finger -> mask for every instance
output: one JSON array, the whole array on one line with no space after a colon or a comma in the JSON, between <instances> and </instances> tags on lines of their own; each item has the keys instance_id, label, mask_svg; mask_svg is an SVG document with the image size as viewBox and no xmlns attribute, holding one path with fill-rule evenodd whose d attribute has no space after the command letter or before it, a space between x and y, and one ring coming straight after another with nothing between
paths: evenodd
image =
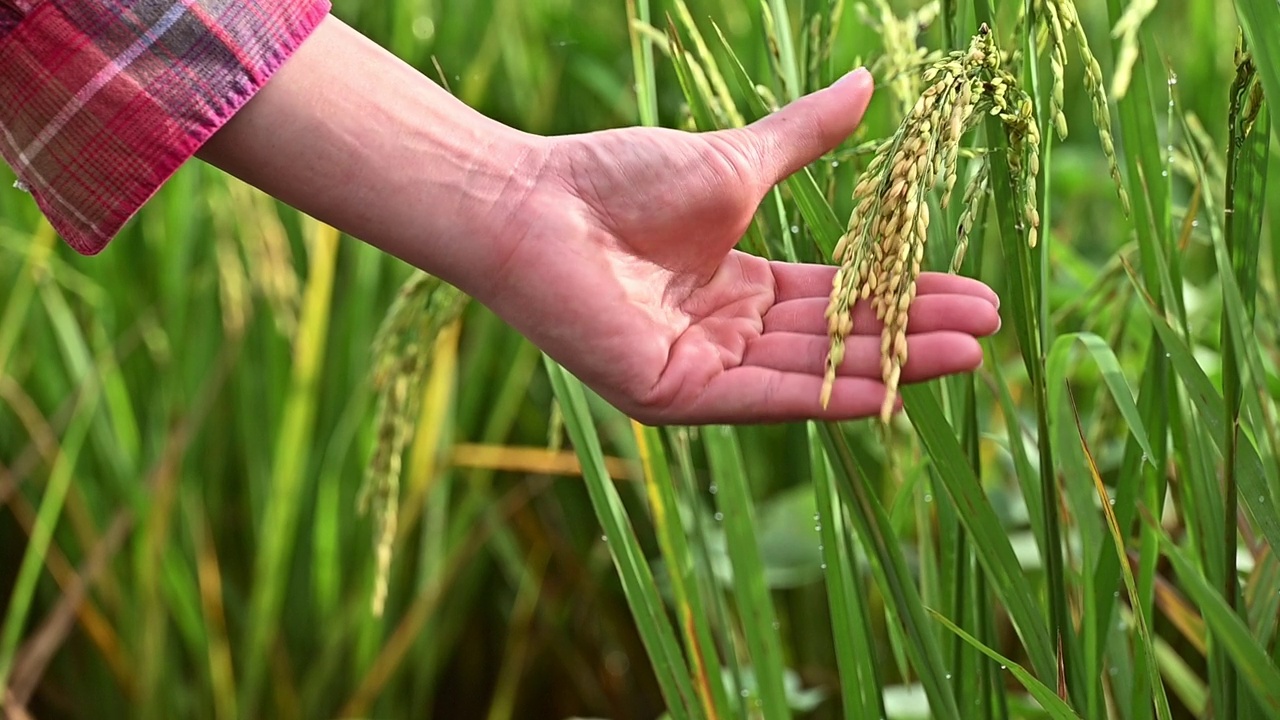
<instances>
[{"instance_id":1,"label":"finger","mask_svg":"<svg viewBox=\"0 0 1280 720\"><path fill-rule=\"evenodd\" d=\"M804 420L849 420L878 416L885 396L885 387L879 381L865 378L841 377L835 382L830 400L825 409L820 402L822 378L816 375L782 372L765 368L743 366L726 371L711 381L701 395L683 409L673 409L666 413L663 422L685 424L742 424L790 422ZM900 399L895 402L895 408L901 408Z\"/></svg>"},{"instance_id":2,"label":"finger","mask_svg":"<svg viewBox=\"0 0 1280 720\"><path fill-rule=\"evenodd\" d=\"M995 307L985 299L971 295L957 294L925 294L917 297L909 310L908 333L913 334L940 331L955 331L978 337L988 336L999 330L1001 323L999 314ZM812 297L787 301L774 305L763 317L764 333L787 332L826 336L828 332L828 323L824 315L828 303L828 299ZM878 335L883 329L883 322L877 319L869 302L859 302L852 313L853 329L851 335Z\"/></svg>"},{"instance_id":3,"label":"finger","mask_svg":"<svg viewBox=\"0 0 1280 720\"><path fill-rule=\"evenodd\" d=\"M858 68L828 87L800 98L744 128L728 131L728 135L745 156L753 168L761 173L761 180L770 188L842 143L859 125L873 93L874 83L866 68Z\"/></svg>"},{"instance_id":4,"label":"finger","mask_svg":"<svg viewBox=\"0 0 1280 720\"><path fill-rule=\"evenodd\" d=\"M982 365L983 352L979 343L971 336L956 332L933 332L908 338L908 361L902 370L902 382L908 383L928 381L944 375L973 371ZM789 372L809 374L821 377L825 372L825 364L830 345L826 338L813 335L789 333L771 333L759 337L748 346L743 356L742 364ZM837 372L841 376L881 378L881 341L879 336L864 336L849 337L846 341L845 358Z\"/></svg>"},{"instance_id":5,"label":"finger","mask_svg":"<svg viewBox=\"0 0 1280 720\"><path fill-rule=\"evenodd\" d=\"M775 303L801 298L816 297L829 298L836 270L835 266L819 264L791 263L773 261L771 265L775 283ZM998 308L1000 304L999 297L990 287L978 280L963 276L937 272L923 272L917 279L917 296L929 294L963 294L982 298Z\"/></svg>"}]
</instances>

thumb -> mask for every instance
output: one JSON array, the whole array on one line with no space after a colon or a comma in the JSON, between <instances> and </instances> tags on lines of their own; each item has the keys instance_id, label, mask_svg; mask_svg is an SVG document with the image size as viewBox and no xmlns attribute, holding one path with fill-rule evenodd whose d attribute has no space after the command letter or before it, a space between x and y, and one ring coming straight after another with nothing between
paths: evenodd
<instances>
[{"instance_id":1,"label":"thumb","mask_svg":"<svg viewBox=\"0 0 1280 720\"><path fill-rule=\"evenodd\" d=\"M857 128L871 99L874 83L870 73L864 68L859 68L844 76L830 86L800 98L771 114L736 132L738 144L746 157L760 171L762 180L772 187L839 145Z\"/></svg>"}]
</instances>

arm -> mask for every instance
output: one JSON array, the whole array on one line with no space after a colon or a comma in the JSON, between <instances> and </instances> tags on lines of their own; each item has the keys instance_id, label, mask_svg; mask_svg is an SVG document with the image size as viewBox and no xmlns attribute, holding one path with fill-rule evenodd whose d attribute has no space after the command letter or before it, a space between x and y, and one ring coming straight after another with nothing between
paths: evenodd
<instances>
[{"instance_id":1,"label":"arm","mask_svg":"<svg viewBox=\"0 0 1280 720\"><path fill-rule=\"evenodd\" d=\"M486 305L617 407L640 420L657 423L763 422L816 418L856 418L877 415L886 393L879 379L880 324L862 307L828 408L819 403L827 342L824 312L835 268L770 262L733 250L766 193L780 181L836 146L855 129L872 95L871 79L861 70L745 128L704 134L636 127L549 139L522 133L486 118L331 16L248 105L205 145L199 156L284 201L455 285ZM982 283L952 276L925 275L911 315L910 356L902 381L915 382L977 368L983 356L976 338L999 328L996 295Z\"/></svg>"},{"instance_id":2,"label":"arm","mask_svg":"<svg viewBox=\"0 0 1280 720\"><path fill-rule=\"evenodd\" d=\"M487 296L484 279L493 277L511 228L519 224L523 204L532 213L547 190L537 182L546 161L546 145L540 138L513 130L474 111L417 71L330 15L267 85L198 152L197 156L296 208L448 282L483 301Z\"/></svg>"}]
</instances>

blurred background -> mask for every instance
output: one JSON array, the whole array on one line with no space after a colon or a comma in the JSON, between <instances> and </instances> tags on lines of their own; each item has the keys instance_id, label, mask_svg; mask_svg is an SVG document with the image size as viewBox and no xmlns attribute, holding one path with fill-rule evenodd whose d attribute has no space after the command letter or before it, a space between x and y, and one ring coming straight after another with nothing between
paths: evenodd
<instances>
[{"instance_id":1,"label":"blurred background","mask_svg":"<svg viewBox=\"0 0 1280 720\"><path fill-rule=\"evenodd\" d=\"M476 303L438 326L399 481L399 518L384 613L371 612L377 566L374 518L358 512L358 495L380 439L371 346L411 268L328 230L196 161L183 168L101 256L83 259L62 244L0 167L0 668L7 668L11 718L359 718L657 718L666 708L586 490L539 352ZM336 0L333 12L491 117L531 132L561 134L636 124L641 118L624 0ZM797 425L739 429L737 437L755 501L755 529L785 651L789 701L799 717L839 718L839 681L810 474L811 434ZM1073 56L1066 75L1066 111L1073 133L1053 150L1049 187L1054 245L1044 320L1064 328L1092 328L1113 343L1135 388L1145 354L1124 339L1139 315L1124 292L1118 253L1131 242L1101 153L1079 62ZM1176 78L1178 103L1202 128L1205 147L1224 148L1236 26L1230 2L1168 1L1146 23L1150 78ZM1008 322L979 377L977 468L1027 574L1038 577L1035 534L1016 483L1017 463L991 386L1001 387L1034 427L1027 375ZM848 431L914 572L940 561L921 541L934 498L919 448L902 429L888 454L874 425L862 422ZM842 5L830 58L805 82L810 89L864 62L885 73L881 4L791 1L793 29ZM782 97L760 6L729 0L688 0L689 11L708 39L721 30L749 75ZM1188 320L1198 359L1216 384L1221 380L1213 246L1198 230L1180 250ZM651 528L635 437L626 418L590 399L610 472L656 571L664 566ZM1096 368L1083 362L1074 380L1101 472L1114 488L1128 439ZM867 580L865 601L882 653L889 716L923 718L923 700L881 596ZM891 134L903 111L882 75L865 126L818 179L837 217L847 219L859 143ZM690 128L691 110L672 64L658 51L654 89L661 124ZM806 260L819 257L790 198L759 229L770 248L793 224ZM1081 2L1079 11L1109 76L1112 67L1106 3ZM726 593L731 589L723 536L710 534L701 571ZM975 254L971 270L1005 293L1006 276L995 241ZM700 489L708 486L706 462L694 453L683 471ZM938 22L916 28L922 46L941 47ZM1205 683L1191 681L1174 704L1186 713ZM1161 615L1171 651L1193 644ZM663 34L670 5L656 1L651 22ZM670 443L698 443L699 431L672 429ZM1268 287L1275 281L1270 250L1258 260ZM1269 213L1265 236L1280 237L1280 213ZM921 4L893 2L901 17ZM1203 660L1186 671L1198 681Z\"/></svg>"}]
</instances>

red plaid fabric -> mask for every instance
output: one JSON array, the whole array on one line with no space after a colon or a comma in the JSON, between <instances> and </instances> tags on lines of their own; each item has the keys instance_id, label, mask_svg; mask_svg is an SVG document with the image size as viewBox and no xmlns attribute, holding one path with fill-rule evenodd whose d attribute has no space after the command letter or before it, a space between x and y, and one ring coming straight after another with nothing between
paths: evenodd
<instances>
[{"instance_id":1,"label":"red plaid fabric","mask_svg":"<svg viewBox=\"0 0 1280 720\"><path fill-rule=\"evenodd\" d=\"M198 148L256 93L330 11L330 0L0 0L0 154L16 173L19 187L28 190L60 235L79 253L98 254L127 222Z\"/></svg>"}]
</instances>

